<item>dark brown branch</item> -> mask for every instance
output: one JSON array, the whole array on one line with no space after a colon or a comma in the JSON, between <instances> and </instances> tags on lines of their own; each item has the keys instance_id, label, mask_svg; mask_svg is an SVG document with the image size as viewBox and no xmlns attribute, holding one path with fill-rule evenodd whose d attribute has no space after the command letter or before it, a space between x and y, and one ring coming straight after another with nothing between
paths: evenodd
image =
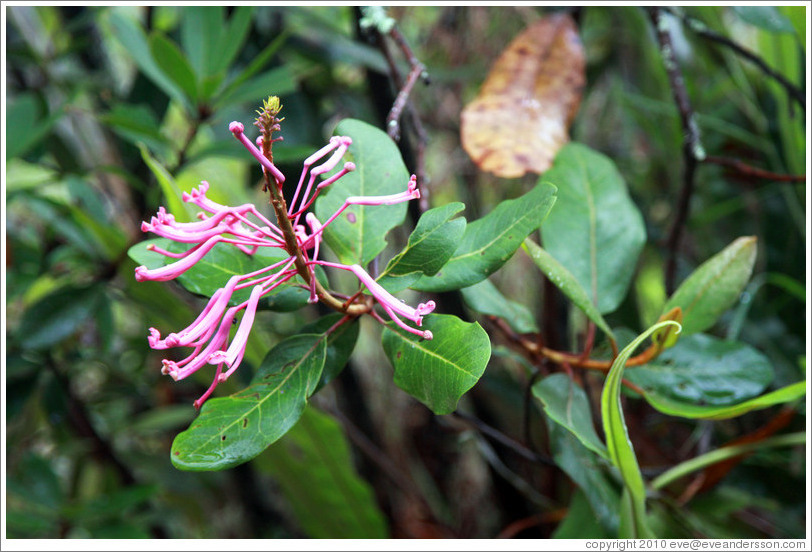
<instances>
[{"instance_id":1,"label":"dark brown branch","mask_svg":"<svg viewBox=\"0 0 812 552\"><path fill-rule=\"evenodd\" d=\"M472 426L481 433L513 451L526 460L547 466L556 466L555 462L551 459L545 456L539 454L529 449L514 439L494 428L490 426L473 416L458 411L454 411L452 416L461 420Z\"/></svg>"},{"instance_id":2,"label":"dark brown branch","mask_svg":"<svg viewBox=\"0 0 812 552\"><path fill-rule=\"evenodd\" d=\"M675 56L673 44L663 16L663 9L658 7L648 8L649 15L652 21L675 102L679 112L683 135L683 182L677 204L675 217L665 243L668 253L665 272L667 294L673 293L675 287L676 271L676 260L681 236L688 217L690 202L694 188L697 163L704 159L705 155L700 139L700 134L685 86L685 83Z\"/></svg>"},{"instance_id":3,"label":"dark brown branch","mask_svg":"<svg viewBox=\"0 0 812 552\"><path fill-rule=\"evenodd\" d=\"M726 167L735 171L742 175L760 179L771 180L779 182L788 182L797 183L806 181L806 175L793 175L776 173L755 167L745 163L743 161L733 158L714 156L708 156L704 159L704 163L714 164Z\"/></svg>"},{"instance_id":4,"label":"dark brown branch","mask_svg":"<svg viewBox=\"0 0 812 552\"><path fill-rule=\"evenodd\" d=\"M684 21L688 28L700 36L706 39L731 49L737 54L756 65L762 72L778 82L783 86L789 96L797 102L805 112L805 94L799 87L790 82L786 77L769 67L764 60L754 53L738 44L730 39L708 28L705 24L698 20L687 16L679 11L672 8L667 8L670 13Z\"/></svg>"},{"instance_id":5,"label":"dark brown branch","mask_svg":"<svg viewBox=\"0 0 812 552\"><path fill-rule=\"evenodd\" d=\"M421 184L421 197L419 201L420 212L424 212L429 209L428 190L426 184L425 161L425 148L428 141L427 134L417 113L412 104L408 101L408 97L417 79L423 77L425 84L429 83L425 67L416 57L397 27L393 27L388 34L398 45L412 67L405 83L384 37L381 33L377 33L377 43L387 63L393 83L399 92L387 117L386 122L387 133L394 140L399 141L400 135L399 118L404 110L413 131L416 136L415 171L418 180Z\"/></svg>"},{"instance_id":6,"label":"dark brown branch","mask_svg":"<svg viewBox=\"0 0 812 552\"><path fill-rule=\"evenodd\" d=\"M429 84L429 78L425 67L417 58L400 31L396 26L393 26L389 32L389 36L394 40L401 50L408 61L410 66L410 72L405 83L400 87L401 89L387 118L387 131L392 139L397 139L399 135L399 122L400 115L407 102L409 94L419 78L422 78L425 83Z\"/></svg>"}]
</instances>

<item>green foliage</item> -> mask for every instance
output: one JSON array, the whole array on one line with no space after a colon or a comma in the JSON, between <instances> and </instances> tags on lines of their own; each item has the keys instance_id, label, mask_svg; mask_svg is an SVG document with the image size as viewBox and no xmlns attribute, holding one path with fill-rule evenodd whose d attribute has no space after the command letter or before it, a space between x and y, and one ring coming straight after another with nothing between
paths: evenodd
<instances>
[{"instance_id":1,"label":"green foliage","mask_svg":"<svg viewBox=\"0 0 812 552\"><path fill-rule=\"evenodd\" d=\"M581 310L603 331L614 340L614 334L585 290L571 272L551 255L528 237L522 244L524 250L542 271L547 278Z\"/></svg>"},{"instance_id":2,"label":"green foliage","mask_svg":"<svg viewBox=\"0 0 812 552\"><path fill-rule=\"evenodd\" d=\"M466 304L479 313L504 318L517 333L530 333L538 331L538 327L532 315L525 305L505 298L490 280L483 280L477 284L460 290Z\"/></svg>"},{"instance_id":3,"label":"green foliage","mask_svg":"<svg viewBox=\"0 0 812 552\"><path fill-rule=\"evenodd\" d=\"M766 357L748 345L739 342L722 340L703 334L695 334L680 339L674 347L665 351L653 361L628 372L626 378L646 391L679 402L711 406L731 405L756 396L770 384L773 378L773 369Z\"/></svg>"},{"instance_id":4,"label":"green foliage","mask_svg":"<svg viewBox=\"0 0 812 552\"><path fill-rule=\"evenodd\" d=\"M11 6L6 12L5 304L6 526L9 538L257 538L516 537L803 538L807 319L804 315L806 186L712 161L727 155L776 176L805 173L807 128L795 92L735 51L702 35L711 30L748 49L803 93L805 10L800 6L669 8L679 68L706 154L686 188L680 111L646 9L591 6L579 10L578 35L585 49L588 76L566 145L545 173L505 181L479 171L461 150L458 116L510 39L526 26L529 14L489 7L426 6L378 13L384 35L371 37L360 9L343 6ZM430 341L364 314L354 318L314 304L299 275L262 300L241 366L196 413L191 401L205 391L218 367L209 364L178 383L160 373L160 358L176 360L190 353L149 349L148 328L167 334L194 321L208 298L234 275L259 270L288 257L280 248L249 255L222 243L174 282L135 282L135 265L157 268L174 261L147 249L151 243L177 253L187 246L148 237L139 228L162 205L180 222L198 221L198 209L181 195L207 179L212 200L228 206L251 203L273 220L257 165L228 131L228 121L243 121L252 140L254 111L268 95L280 95L286 111L273 161L289 177L283 192L289 199L303 160L323 145L331 128L354 141L344 159L358 168L322 192L313 209L322 222L350 196L400 194L414 171L422 196L420 203L350 207L325 233L322 258L361 265L387 290L413 304L437 302L419 329L434 333ZM398 94L379 78L391 71L382 44L401 70L407 67L387 30L394 24L432 77L431 87L415 86L400 118L401 138L390 140L382 119ZM315 268L318 281L338 297L373 306L373 296L345 272ZM685 221L676 216L681 198L689 201ZM592 416L600 399L602 423L596 432ZM550 8L534 6L531 19L549 16ZM248 299L248 289L233 295L231 306ZM675 221L682 237L670 243Z\"/></svg>"},{"instance_id":5,"label":"green foliage","mask_svg":"<svg viewBox=\"0 0 812 552\"><path fill-rule=\"evenodd\" d=\"M540 182L533 189L517 199L503 201L486 216L468 224L456 250L442 270L432 277L423 276L412 288L423 291L446 291L470 286L483 280L501 267L513 254L529 234L540 226L556 200L556 188L546 182Z\"/></svg>"},{"instance_id":6,"label":"green foliage","mask_svg":"<svg viewBox=\"0 0 812 552\"><path fill-rule=\"evenodd\" d=\"M556 157L553 167L544 174L544 179L556 185L559 189L556 204L542 226L542 238L544 249L567 270L573 275L601 313L613 312L626 295L646 234L641 214L629 197L624 180L611 160L583 145L573 143L565 146Z\"/></svg>"},{"instance_id":7,"label":"green foliage","mask_svg":"<svg viewBox=\"0 0 812 552\"><path fill-rule=\"evenodd\" d=\"M318 384L326 358L326 336L322 334L300 334L287 339L271 349L247 388L229 397L212 399L204 404L199 415L187 430L179 434L173 442L171 460L176 467L187 470L217 470L232 467L255 457L283 435L296 423L304 410L307 400Z\"/></svg>"},{"instance_id":8,"label":"green foliage","mask_svg":"<svg viewBox=\"0 0 812 552\"><path fill-rule=\"evenodd\" d=\"M794 402L802 398L806 393L806 381L801 381L749 400L729 406L708 406L678 401L660 395L653 391L645 393L645 398L656 409L666 414L686 418L720 420L741 416L749 411L762 409L781 404Z\"/></svg>"},{"instance_id":9,"label":"green foliage","mask_svg":"<svg viewBox=\"0 0 812 552\"><path fill-rule=\"evenodd\" d=\"M680 286L667 301L663 309L664 314L675 307L681 307L683 315L682 325L685 335L703 331L711 327L725 311L735 303L750 278L756 258L756 238L746 237L738 239L697 268Z\"/></svg>"},{"instance_id":10,"label":"green foliage","mask_svg":"<svg viewBox=\"0 0 812 552\"><path fill-rule=\"evenodd\" d=\"M554 374L537 383L532 388L533 395L541 402L547 417L569 431L587 448L604 458L608 458L607 448L599 439L592 424L589 402L583 390L563 374Z\"/></svg>"},{"instance_id":11,"label":"green foliage","mask_svg":"<svg viewBox=\"0 0 812 552\"><path fill-rule=\"evenodd\" d=\"M404 249L390 260L379 279L379 283L392 292L400 291L412 284L423 275L433 276L446 264L456 249L458 243L466 228L466 220L462 218L451 218L465 208L462 203L452 203L429 210L422 214Z\"/></svg>"},{"instance_id":12,"label":"green foliage","mask_svg":"<svg viewBox=\"0 0 812 552\"><path fill-rule=\"evenodd\" d=\"M633 352L642 342L657 330L667 325L680 325L671 321L665 321L654 325L637 337L623 349L614 361L606 379L601 397L601 415L610 459L618 469L624 482L624 493L621 502L620 524L619 535L628 538L646 538L652 536L646 522L645 493L644 483L625 421L620 399L621 382L626 363Z\"/></svg>"},{"instance_id":13,"label":"green foliage","mask_svg":"<svg viewBox=\"0 0 812 552\"><path fill-rule=\"evenodd\" d=\"M451 315L433 314L424 319L423 329L433 332L433 340L424 340L391 324L384 329L382 340L384 350L395 370L394 381L401 388L425 404L436 414L449 414L456 409L459 398L477 382L484 372L490 358L491 348L487 334L478 323L467 323Z\"/></svg>"},{"instance_id":14,"label":"green foliage","mask_svg":"<svg viewBox=\"0 0 812 552\"><path fill-rule=\"evenodd\" d=\"M388 532L383 514L376 505L371 487L352 468L351 450L341 428L334 419L311 408L307 408L298 423L279 441L271 447L257 459L260 468L270 474L276 481L289 501L299 523L309 538L387 538Z\"/></svg>"},{"instance_id":15,"label":"green foliage","mask_svg":"<svg viewBox=\"0 0 812 552\"><path fill-rule=\"evenodd\" d=\"M356 169L328 188L316 201L315 214L323 222L343 205L345 199L350 196L387 195L402 192L409 180L409 175L394 144L382 131L364 122L353 120L345 120L336 127L336 134L350 136L353 142L346 157L356 164ZM393 205L370 206L358 205L350 206L334 223L325 230L325 241L343 263L366 265L387 246L386 233L403 222L406 212L406 204L400 203Z\"/></svg>"}]
</instances>

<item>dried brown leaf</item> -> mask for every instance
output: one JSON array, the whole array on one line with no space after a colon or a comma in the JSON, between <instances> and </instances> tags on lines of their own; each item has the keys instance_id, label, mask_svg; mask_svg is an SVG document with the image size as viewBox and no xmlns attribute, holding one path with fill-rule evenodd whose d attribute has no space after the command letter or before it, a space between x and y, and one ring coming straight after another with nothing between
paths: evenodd
<instances>
[{"instance_id":1,"label":"dried brown leaf","mask_svg":"<svg viewBox=\"0 0 812 552\"><path fill-rule=\"evenodd\" d=\"M476 99L463 109L461 124L461 138L463 147L481 169L506 178L520 177L527 172L541 173L549 168L556 153L569 139L568 128L579 106L585 79L585 61L582 45L572 18L565 13L542 18L529 26L505 49L493 66Z\"/></svg>"}]
</instances>

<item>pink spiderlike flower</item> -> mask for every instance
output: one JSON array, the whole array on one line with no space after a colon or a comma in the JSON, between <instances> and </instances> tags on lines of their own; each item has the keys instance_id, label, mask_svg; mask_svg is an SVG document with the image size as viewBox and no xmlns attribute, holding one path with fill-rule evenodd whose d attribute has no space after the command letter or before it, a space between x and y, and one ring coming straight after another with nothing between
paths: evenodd
<instances>
[{"instance_id":1,"label":"pink spiderlike flower","mask_svg":"<svg viewBox=\"0 0 812 552\"><path fill-rule=\"evenodd\" d=\"M164 358L162 372L177 380L184 379L207 364L216 365L215 377L210 387L194 404L199 409L219 383L228 379L241 363L260 299L299 274L296 265L296 256L288 252L285 259L251 273L234 276L211 296L206 307L188 327L163 339L157 329L150 327L148 339L151 349L162 350L180 347L192 348L191 354L179 361ZM353 196L346 198L342 206L322 224L311 212L304 217L309 230L298 221L322 190L356 168L350 161L333 175L316 184L316 177L333 171L353 141L347 136L335 136L325 146L306 159L287 214L309 276L309 302L319 301L315 271L315 265L338 268L354 273L390 318L403 329L426 339L432 339L432 333L410 327L401 318L406 319L421 327L423 315L433 312L434 302L423 303L414 308L395 298L381 286L359 265L346 265L319 260L322 232L350 205L391 205L420 197L415 175L411 177L406 190L397 194L378 196ZM258 211L253 204L231 207L218 204L205 196L210 185L204 180L199 187L183 194L183 200L202 209L196 222L179 222L161 206L151 221L142 223L142 230L192 247L178 254L152 245L150 249L174 260L162 267L150 269L141 265L135 269L136 281L164 281L173 279L191 268L219 243L231 244L250 256L261 248L287 249L282 230ZM245 136L243 123L231 122L229 129L281 188L285 180L284 174ZM235 291L251 287L248 300L228 308ZM230 330L241 310L242 316L234 336L229 340ZM383 319L373 310L369 313L384 324ZM323 164L312 166L329 155Z\"/></svg>"}]
</instances>

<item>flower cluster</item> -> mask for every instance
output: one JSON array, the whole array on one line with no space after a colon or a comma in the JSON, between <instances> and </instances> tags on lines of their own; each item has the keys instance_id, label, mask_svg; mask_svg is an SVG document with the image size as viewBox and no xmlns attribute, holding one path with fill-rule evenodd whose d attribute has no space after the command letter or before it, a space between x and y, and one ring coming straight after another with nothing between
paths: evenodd
<instances>
[{"instance_id":1,"label":"flower cluster","mask_svg":"<svg viewBox=\"0 0 812 552\"><path fill-rule=\"evenodd\" d=\"M347 136L336 136L324 147L305 160L303 170L286 214L293 236L286 236L285 231L265 217L253 204L231 207L218 204L205 195L210 186L204 180L198 188L183 194L183 200L202 209L196 222L179 222L162 207L149 223L142 223L142 230L184 244L193 244L187 251L178 254L152 245L149 249L175 260L158 268L136 267L135 278L139 281L164 281L173 279L191 268L218 243L230 244L250 256L262 247L280 248L288 254L283 260L248 274L236 275L213 294L204 310L187 328L162 338L157 328L150 328L149 345L156 350L184 347L193 349L180 361L164 359L162 371L177 381L187 377L206 365L217 366L212 386L194 403L198 409L220 383L225 380L240 366L260 299L298 275L303 278L310 293L309 300L315 302L324 298L324 291L314 275L316 265L351 271L389 317L403 329L426 339L432 339L431 332L418 330L406 324L402 317L421 327L423 315L433 312L434 304L431 300L414 308L395 298L382 287L358 264L347 265L319 260L319 251L324 230L351 205L390 205L421 197L413 175L405 191L393 195L347 197L341 207L323 223L310 211L304 217L307 228L299 221L322 190L356 168L350 161L333 175L316 184L317 177L330 172L338 165L352 141ZM245 136L243 123L232 122L228 128L258 161L280 188L286 178L257 146L262 147L262 136L254 143ZM244 288L251 288L249 299L229 308L233 293ZM244 311L234 336L228 340L239 311ZM370 307L367 312L381 322L386 322ZM329 155L319 166L312 166Z\"/></svg>"}]
</instances>

